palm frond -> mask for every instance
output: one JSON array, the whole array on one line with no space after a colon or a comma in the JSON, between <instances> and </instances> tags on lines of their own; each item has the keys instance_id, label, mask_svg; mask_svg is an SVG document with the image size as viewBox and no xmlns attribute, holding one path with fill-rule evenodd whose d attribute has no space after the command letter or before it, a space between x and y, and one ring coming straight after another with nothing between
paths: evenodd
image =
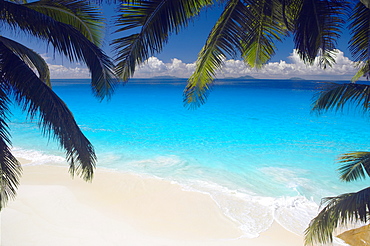
<instances>
[{"instance_id":1,"label":"palm frond","mask_svg":"<svg viewBox=\"0 0 370 246\"><path fill-rule=\"evenodd\" d=\"M365 223L369 221L370 197L370 187L369 187L355 193L348 193L340 195L336 197L330 197L323 199L322 204L327 204L314 219L310 223L308 227L305 231L305 245L317 245L314 243L320 243L325 244L333 241L333 231L340 226L345 226L350 223L360 221Z\"/></svg>"},{"instance_id":2,"label":"palm frond","mask_svg":"<svg viewBox=\"0 0 370 246\"><path fill-rule=\"evenodd\" d=\"M366 77L366 79L369 79L370 75L370 60L368 60L364 62L356 62L355 65L358 69L355 75L352 77L351 82L354 83L358 81L361 77Z\"/></svg>"},{"instance_id":3,"label":"palm frond","mask_svg":"<svg viewBox=\"0 0 370 246\"><path fill-rule=\"evenodd\" d=\"M243 28L246 16L251 16L247 7L240 0L230 0L224 10L210 34L204 46L198 56L195 71L189 79L186 87L184 91L184 105L192 107L197 107L205 102L209 91L214 79L216 72L222 65L227 54L231 55L235 54L237 49L240 48L240 38L243 31L242 26Z\"/></svg>"},{"instance_id":4,"label":"palm frond","mask_svg":"<svg viewBox=\"0 0 370 246\"><path fill-rule=\"evenodd\" d=\"M368 8L370 8L370 1L368 0L359 0Z\"/></svg>"},{"instance_id":5,"label":"palm frond","mask_svg":"<svg viewBox=\"0 0 370 246\"><path fill-rule=\"evenodd\" d=\"M56 51L67 57L71 61L81 61L85 63L91 72L91 82L95 96L102 99L107 96L109 97L113 91L114 85L116 78L113 70L114 64L106 54L98 47L90 41L76 29L72 26L56 21L50 17L22 5L0 0L0 21L3 21L13 28L18 28L36 37L44 40L52 45Z\"/></svg>"},{"instance_id":6,"label":"palm frond","mask_svg":"<svg viewBox=\"0 0 370 246\"><path fill-rule=\"evenodd\" d=\"M23 111L27 112L31 119L38 118L40 126L44 135L56 139L65 151L67 160L70 165L70 172L73 177L76 174L86 180L91 180L93 176L93 170L95 166L96 158L93 146L83 134L76 123L72 114L62 100L44 83L39 79L36 75L20 58L4 45L0 43L1 66L0 75L2 82L9 84L17 102L22 106Z\"/></svg>"},{"instance_id":7,"label":"palm frond","mask_svg":"<svg viewBox=\"0 0 370 246\"><path fill-rule=\"evenodd\" d=\"M281 4L274 4L278 7L277 8L275 7L276 14L280 13L281 16L283 21L279 24L281 25L284 24L284 26L288 31L289 32L293 32L295 27L295 21L298 17L299 13L301 9L302 1L300 0L299 1L295 0L279 0L277 1Z\"/></svg>"},{"instance_id":8,"label":"palm frond","mask_svg":"<svg viewBox=\"0 0 370 246\"><path fill-rule=\"evenodd\" d=\"M39 75L40 80L41 80L49 86L51 87L50 79L50 75L49 68L47 64L43 58L37 53L25 46L19 43L9 39L2 36L0 36L0 42L4 45L9 49L11 50L31 68L37 70Z\"/></svg>"},{"instance_id":9,"label":"palm frond","mask_svg":"<svg viewBox=\"0 0 370 246\"><path fill-rule=\"evenodd\" d=\"M27 0L8 0L11 2L22 4L23 2L23 4L27 3Z\"/></svg>"},{"instance_id":10,"label":"palm frond","mask_svg":"<svg viewBox=\"0 0 370 246\"><path fill-rule=\"evenodd\" d=\"M353 83L341 84L331 83L326 86L318 95L317 99L313 102L312 110L320 113L324 111L333 110L337 111L342 110L347 103L351 103L358 107L362 108L363 112L367 112L370 108L370 86L365 84L357 84Z\"/></svg>"},{"instance_id":11,"label":"palm frond","mask_svg":"<svg viewBox=\"0 0 370 246\"><path fill-rule=\"evenodd\" d=\"M21 165L17 160L12 154L9 146L11 146L10 135L8 129L8 123L7 125L9 111L8 107L9 101L7 94L8 90L4 81L0 78L0 210L4 207L10 199L14 199L19 182L22 171ZM2 54L0 54L0 72L3 67L2 58L4 58Z\"/></svg>"},{"instance_id":12,"label":"palm frond","mask_svg":"<svg viewBox=\"0 0 370 246\"><path fill-rule=\"evenodd\" d=\"M338 0L334 1L324 0L326 1L318 0L303 0L297 20L294 35L295 47L299 55L304 62L312 65L315 61L316 57L319 56L319 65L324 68L328 66L332 66L335 61L335 55L336 41L340 36L342 26L345 21L345 17L344 13L346 13L348 6L347 1Z\"/></svg>"},{"instance_id":13,"label":"palm frond","mask_svg":"<svg viewBox=\"0 0 370 246\"><path fill-rule=\"evenodd\" d=\"M359 2L355 7L352 12L350 19L351 22L349 26L350 32L352 36L349 42L349 49L353 57L354 61L358 62L359 68L358 73L354 76L352 80L354 81L358 80L361 76L369 77L370 75L369 60L370 62L370 9L363 4Z\"/></svg>"},{"instance_id":14,"label":"palm frond","mask_svg":"<svg viewBox=\"0 0 370 246\"><path fill-rule=\"evenodd\" d=\"M292 22L290 18L285 21L288 25L283 25L284 20L283 15L283 7L279 1L266 1L257 1L249 5L249 7L252 17L247 18L245 26L246 36L245 38L241 39L242 45L242 56L247 64L251 67L261 68L264 64L268 62L275 53L276 48L275 43L277 41L281 41L281 37L288 35L289 23ZM291 8L289 5L287 9Z\"/></svg>"},{"instance_id":15,"label":"palm frond","mask_svg":"<svg viewBox=\"0 0 370 246\"><path fill-rule=\"evenodd\" d=\"M124 2L127 3L139 1L143 1L141 0L88 0L88 2L92 2L98 4L102 4L104 2L109 4L116 3L120 3Z\"/></svg>"},{"instance_id":16,"label":"palm frond","mask_svg":"<svg viewBox=\"0 0 370 246\"><path fill-rule=\"evenodd\" d=\"M16 194L17 187L19 186L19 179L22 173L22 169L20 164L16 158L12 154L9 146L4 139L0 138L0 154L1 152L0 159L0 210L5 207L8 201L15 198Z\"/></svg>"},{"instance_id":17,"label":"palm frond","mask_svg":"<svg viewBox=\"0 0 370 246\"><path fill-rule=\"evenodd\" d=\"M76 0L72 1L66 0L40 0L24 5L41 13L51 17L55 20L72 26L82 33L88 39L95 44L99 46L102 44L103 32L104 28L103 23L103 17L100 10L87 1Z\"/></svg>"},{"instance_id":18,"label":"palm frond","mask_svg":"<svg viewBox=\"0 0 370 246\"><path fill-rule=\"evenodd\" d=\"M343 164L342 165L338 170L340 174L340 179L348 182L353 181L359 179L365 179L367 175L368 177L370 174L370 152L362 152L358 151L356 152L352 152L341 155L338 159L340 164L341 163Z\"/></svg>"},{"instance_id":19,"label":"palm frond","mask_svg":"<svg viewBox=\"0 0 370 246\"><path fill-rule=\"evenodd\" d=\"M135 1L129 4L122 4L120 10L121 14L117 20L116 23L119 28L116 32L119 33L127 31L135 32L125 37L113 40L112 44L117 53L117 73L122 80L126 81L133 76L136 67L147 59L152 55L162 50L163 46L167 41L169 34L177 32L188 24L192 17L196 16L200 12L202 8L213 3L212 0L179 0L175 1L165 0L145 0L141 1Z\"/></svg>"}]
</instances>

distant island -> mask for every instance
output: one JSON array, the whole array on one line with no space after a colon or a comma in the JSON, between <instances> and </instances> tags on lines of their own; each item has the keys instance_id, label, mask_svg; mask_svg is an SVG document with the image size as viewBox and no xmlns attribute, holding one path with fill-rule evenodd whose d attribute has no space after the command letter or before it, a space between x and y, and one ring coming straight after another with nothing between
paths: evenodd
<instances>
[{"instance_id":1,"label":"distant island","mask_svg":"<svg viewBox=\"0 0 370 246\"><path fill-rule=\"evenodd\" d=\"M149 78L150 79L179 79L179 77L173 76L156 76Z\"/></svg>"},{"instance_id":2,"label":"distant island","mask_svg":"<svg viewBox=\"0 0 370 246\"><path fill-rule=\"evenodd\" d=\"M252 80L257 79L253 77L248 75L244 75L246 76L236 77L226 77L222 79L226 79L241 80Z\"/></svg>"},{"instance_id":3,"label":"distant island","mask_svg":"<svg viewBox=\"0 0 370 246\"><path fill-rule=\"evenodd\" d=\"M298 77L292 77L288 80L305 80L305 79Z\"/></svg>"}]
</instances>

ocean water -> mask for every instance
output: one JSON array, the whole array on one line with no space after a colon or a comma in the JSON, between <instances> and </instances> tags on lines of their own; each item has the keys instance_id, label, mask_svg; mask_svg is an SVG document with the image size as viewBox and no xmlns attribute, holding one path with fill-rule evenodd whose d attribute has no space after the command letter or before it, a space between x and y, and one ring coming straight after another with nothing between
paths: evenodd
<instances>
[{"instance_id":1,"label":"ocean water","mask_svg":"<svg viewBox=\"0 0 370 246\"><path fill-rule=\"evenodd\" d=\"M301 235L311 219L317 214L321 198L359 190L367 186L367 181L347 183L338 180L336 157L349 151L370 150L367 134L370 127L369 117L351 109L340 113L329 112L319 115L311 112L311 103L321 84L317 81L261 80L218 80L206 104L195 110L190 110L183 106L182 95L186 79L132 79L127 85L116 87L116 92L110 100L101 102L92 96L89 80L53 80L53 89L67 103L82 130L93 144L97 153L99 167L157 177L181 184L186 189L210 194L226 215L239 224L247 237L254 237L266 229L275 221L291 231ZM15 105L10 125L15 156L31 160L31 165L42 164L66 165L63 152L54 141L44 138L35 123L28 120Z\"/></svg>"}]
</instances>

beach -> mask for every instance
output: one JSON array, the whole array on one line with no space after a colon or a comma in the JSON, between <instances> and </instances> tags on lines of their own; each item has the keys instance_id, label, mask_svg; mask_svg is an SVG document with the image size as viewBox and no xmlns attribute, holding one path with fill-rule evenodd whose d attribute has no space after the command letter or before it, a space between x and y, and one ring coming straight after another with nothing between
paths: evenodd
<instances>
[{"instance_id":1,"label":"beach","mask_svg":"<svg viewBox=\"0 0 370 246\"><path fill-rule=\"evenodd\" d=\"M88 183L75 176L73 180L68 172L68 167L41 165L23 166L23 175L16 199L10 202L1 212L1 229L2 246L30 246L87 245L91 246L98 245L144 245L208 245L212 246L231 245L267 246L272 245L292 246L303 245L303 237L288 231L275 222L269 229L256 238L246 238L238 228L238 224L225 216L212 199L208 195L182 189L179 185L160 179L101 169L97 169L93 181Z\"/></svg>"},{"instance_id":2,"label":"beach","mask_svg":"<svg viewBox=\"0 0 370 246\"><path fill-rule=\"evenodd\" d=\"M41 137L39 129L18 110L14 109L11 121L13 153L25 166L17 196L2 212L2 245L151 245L250 245L303 245L303 232L318 212L321 198L356 191L368 186L368 181L345 183L339 180L335 161L338 156L351 150L368 150L368 143L361 133L367 131L367 125L361 117L327 114L319 117L310 113L310 103L317 81L296 82L286 81L249 81L241 84L232 80L215 90L210 101L198 110L184 109L180 98L183 88L183 80L175 80L170 83L154 84L147 80L138 80L119 90L109 102L98 102L89 92L88 80L64 80L56 81L55 89L69 106L81 128L94 146L98 158L97 169L92 183L87 183L77 177L70 178L65 158L56 141Z\"/></svg>"}]
</instances>

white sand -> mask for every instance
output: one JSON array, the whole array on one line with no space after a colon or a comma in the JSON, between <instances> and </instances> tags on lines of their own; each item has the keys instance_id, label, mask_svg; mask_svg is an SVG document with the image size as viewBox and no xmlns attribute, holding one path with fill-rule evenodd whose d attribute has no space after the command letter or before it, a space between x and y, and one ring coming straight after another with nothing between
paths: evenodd
<instances>
[{"instance_id":1,"label":"white sand","mask_svg":"<svg viewBox=\"0 0 370 246\"><path fill-rule=\"evenodd\" d=\"M276 223L269 229L257 238L251 239L241 237L243 233L238 229L238 225L225 216L210 197L204 194L182 190L180 186L169 182L152 178L146 178L122 173L97 170L92 183L87 183L79 178L71 179L68 173L68 167L46 166L25 166L21 183L16 200L9 202L8 206L1 212L1 246L78 246L82 245L95 246L115 246L119 245L132 246L223 246L235 246L239 245L248 246L296 246L303 245L303 238L288 231Z\"/></svg>"}]
</instances>

